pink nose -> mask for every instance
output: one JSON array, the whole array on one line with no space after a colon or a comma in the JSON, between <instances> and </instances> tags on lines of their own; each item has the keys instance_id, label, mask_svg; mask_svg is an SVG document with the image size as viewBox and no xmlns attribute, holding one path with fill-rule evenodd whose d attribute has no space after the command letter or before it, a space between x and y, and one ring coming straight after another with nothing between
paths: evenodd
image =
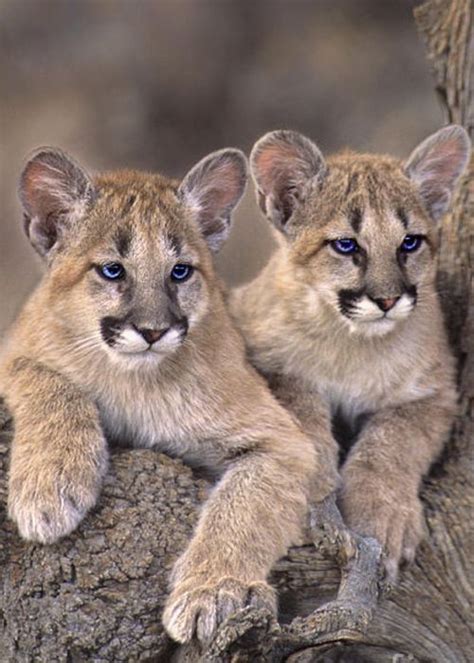
<instances>
[{"instance_id":1,"label":"pink nose","mask_svg":"<svg viewBox=\"0 0 474 663\"><path fill-rule=\"evenodd\" d=\"M162 330L156 329L152 329L140 328L136 330L140 333L147 343L152 344L160 339L166 332L169 328L161 329Z\"/></svg>"},{"instance_id":2,"label":"pink nose","mask_svg":"<svg viewBox=\"0 0 474 663\"><path fill-rule=\"evenodd\" d=\"M395 306L395 305L400 298L398 297L392 297L394 298L377 299L375 300L380 309L384 311L384 312L388 311Z\"/></svg>"}]
</instances>

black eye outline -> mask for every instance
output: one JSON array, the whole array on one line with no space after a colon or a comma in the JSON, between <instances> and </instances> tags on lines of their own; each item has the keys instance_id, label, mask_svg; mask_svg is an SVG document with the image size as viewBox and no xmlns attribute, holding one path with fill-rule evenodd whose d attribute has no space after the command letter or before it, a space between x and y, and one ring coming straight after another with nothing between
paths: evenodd
<instances>
[{"instance_id":1,"label":"black eye outline","mask_svg":"<svg viewBox=\"0 0 474 663\"><path fill-rule=\"evenodd\" d=\"M423 235L406 235L401 245L400 246L400 250L405 253L412 253L418 250L421 246L424 239ZM408 240L408 245L406 244Z\"/></svg>"},{"instance_id":2,"label":"black eye outline","mask_svg":"<svg viewBox=\"0 0 474 663\"><path fill-rule=\"evenodd\" d=\"M182 263L178 263L172 268L170 275L171 280L177 283L182 283L189 279L192 275L195 269L190 265Z\"/></svg>"},{"instance_id":3,"label":"black eye outline","mask_svg":"<svg viewBox=\"0 0 474 663\"><path fill-rule=\"evenodd\" d=\"M102 265L97 266L96 268L100 276L106 280L112 281L116 281L121 280L125 277L125 269L122 264L114 262L110 262Z\"/></svg>"},{"instance_id":4,"label":"black eye outline","mask_svg":"<svg viewBox=\"0 0 474 663\"><path fill-rule=\"evenodd\" d=\"M342 238L330 241L331 247L338 253L342 255L351 255L359 250L359 246L357 242L354 238Z\"/></svg>"}]
</instances>

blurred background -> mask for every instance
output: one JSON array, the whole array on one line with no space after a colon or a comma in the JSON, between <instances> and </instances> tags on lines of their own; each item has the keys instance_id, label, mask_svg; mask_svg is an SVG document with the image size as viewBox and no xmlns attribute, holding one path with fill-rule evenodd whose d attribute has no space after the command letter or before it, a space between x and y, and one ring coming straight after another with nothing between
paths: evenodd
<instances>
[{"instance_id":1,"label":"blurred background","mask_svg":"<svg viewBox=\"0 0 474 663\"><path fill-rule=\"evenodd\" d=\"M41 262L24 238L16 195L17 180L26 154L40 145L56 145L70 152L91 170L131 167L161 171L179 178L201 157L219 147L236 146L248 153L256 139L267 130L292 127L311 136L325 152L349 146L359 150L385 152L404 157L423 138L442 124L442 113L435 96L428 63L411 14L416 3L410 0L0 0L0 334L6 329L42 272ZM272 249L272 238L249 192L236 214L232 237L218 258L218 268L229 285L246 281L263 267Z\"/></svg>"}]
</instances>

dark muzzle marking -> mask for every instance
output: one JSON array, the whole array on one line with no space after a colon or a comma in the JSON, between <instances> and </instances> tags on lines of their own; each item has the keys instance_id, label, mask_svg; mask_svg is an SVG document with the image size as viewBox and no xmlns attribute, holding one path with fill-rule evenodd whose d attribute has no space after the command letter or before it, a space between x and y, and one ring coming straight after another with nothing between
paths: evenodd
<instances>
[{"instance_id":1,"label":"dark muzzle marking","mask_svg":"<svg viewBox=\"0 0 474 663\"><path fill-rule=\"evenodd\" d=\"M101 319L100 324L100 328L102 336L104 340L109 346L113 346L116 340L116 336L120 333L123 322L121 319L112 316L108 316Z\"/></svg>"},{"instance_id":2,"label":"dark muzzle marking","mask_svg":"<svg viewBox=\"0 0 474 663\"><path fill-rule=\"evenodd\" d=\"M364 290L341 289L338 293L338 298L339 308L342 314L343 314L347 317L351 318L357 301L360 299L364 292Z\"/></svg>"},{"instance_id":3,"label":"dark muzzle marking","mask_svg":"<svg viewBox=\"0 0 474 663\"><path fill-rule=\"evenodd\" d=\"M416 285L409 284L406 288L406 294L408 294L413 300L413 304L416 304L417 300L417 289Z\"/></svg>"}]
</instances>

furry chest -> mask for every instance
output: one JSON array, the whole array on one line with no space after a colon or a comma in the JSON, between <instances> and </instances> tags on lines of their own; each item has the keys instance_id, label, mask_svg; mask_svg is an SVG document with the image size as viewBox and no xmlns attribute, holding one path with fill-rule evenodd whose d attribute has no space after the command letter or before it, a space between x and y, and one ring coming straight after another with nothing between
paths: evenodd
<instances>
[{"instance_id":1,"label":"furry chest","mask_svg":"<svg viewBox=\"0 0 474 663\"><path fill-rule=\"evenodd\" d=\"M191 417L186 403L179 393L170 393L165 395L155 392L147 393L138 389L132 390L128 393L107 393L97 400L103 426L108 436L125 444L136 447L154 447L172 454L181 455L190 447L196 445L195 437L190 432Z\"/></svg>"},{"instance_id":2,"label":"furry chest","mask_svg":"<svg viewBox=\"0 0 474 663\"><path fill-rule=\"evenodd\" d=\"M212 398L201 391L182 384L168 385L166 389L158 387L151 389L135 384L126 389L104 392L97 400L103 427L108 438L122 445L140 448L152 448L183 460L193 466L213 467L216 463L216 442L223 433L217 429L221 418L215 411Z\"/></svg>"},{"instance_id":3,"label":"furry chest","mask_svg":"<svg viewBox=\"0 0 474 663\"><path fill-rule=\"evenodd\" d=\"M376 361L369 366L365 362L347 357L343 359L332 357L328 355L319 354L311 363L306 359L293 366L294 372L313 390L317 391L328 405L332 412L339 411L344 412L349 419L356 419L361 415L395 403L400 395L401 380L396 368L382 364Z\"/></svg>"}]
</instances>

